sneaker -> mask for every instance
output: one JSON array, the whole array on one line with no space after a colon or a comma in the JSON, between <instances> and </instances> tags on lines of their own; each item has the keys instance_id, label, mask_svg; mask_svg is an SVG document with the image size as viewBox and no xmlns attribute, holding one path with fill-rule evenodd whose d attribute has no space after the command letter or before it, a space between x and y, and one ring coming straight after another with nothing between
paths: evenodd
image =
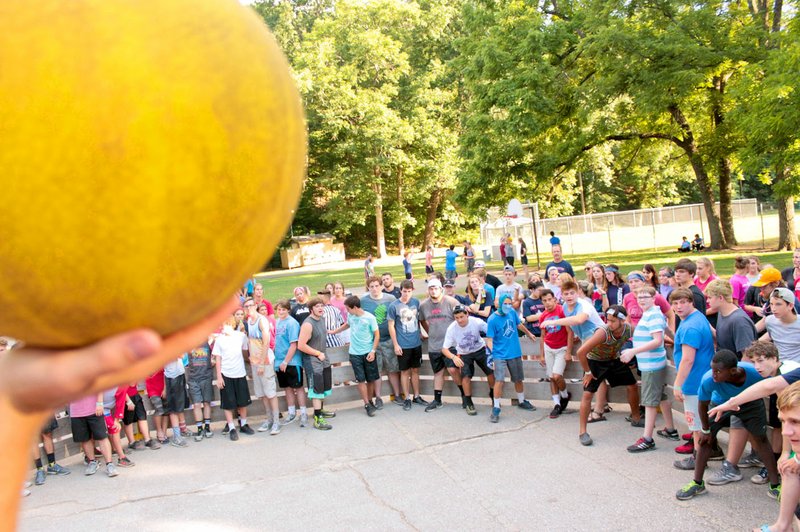
<instances>
[{"instance_id":1,"label":"sneaker","mask_svg":"<svg viewBox=\"0 0 800 532\"><path fill-rule=\"evenodd\" d=\"M308 417L307 413L301 413L300 416L300 427L307 427L308 425Z\"/></svg>"},{"instance_id":2,"label":"sneaker","mask_svg":"<svg viewBox=\"0 0 800 532\"><path fill-rule=\"evenodd\" d=\"M679 432L675 429L669 429L665 428L657 431L657 435L666 439L674 441L678 441L680 437Z\"/></svg>"},{"instance_id":3,"label":"sneaker","mask_svg":"<svg viewBox=\"0 0 800 532\"><path fill-rule=\"evenodd\" d=\"M651 438L649 441L642 437L637 440L633 445L627 447L627 451L630 453L637 453L644 452L650 450L654 450L656 446L655 447L655 443Z\"/></svg>"},{"instance_id":4,"label":"sneaker","mask_svg":"<svg viewBox=\"0 0 800 532\"><path fill-rule=\"evenodd\" d=\"M676 469L683 470L694 470L695 466L695 460L694 456L690 456L680 460L673 461L673 465Z\"/></svg>"},{"instance_id":5,"label":"sneaker","mask_svg":"<svg viewBox=\"0 0 800 532\"><path fill-rule=\"evenodd\" d=\"M475 408L474 404L470 403L466 405L466 411L467 415L473 416L477 414L476 408Z\"/></svg>"},{"instance_id":6,"label":"sneaker","mask_svg":"<svg viewBox=\"0 0 800 532\"><path fill-rule=\"evenodd\" d=\"M329 424L327 422L323 416L314 416L314 428L321 430L327 431L332 429L332 426Z\"/></svg>"},{"instance_id":7,"label":"sneaker","mask_svg":"<svg viewBox=\"0 0 800 532\"><path fill-rule=\"evenodd\" d=\"M490 422L494 423L498 423L501 411L501 409L496 407L493 407L489 418Z\"/></svg>"},{"instance_id":8,"label":"sneaker","mask_svg":"<svg viewBox=\"0 0 800 532\"><path fill-rule=\"evenodd\" d=\"M44 469L37 469L36 474L35 472L34 484L37 485L42 485L45 483L46 479L46 474Z\"/></svg>"},{"instance_id":9,"label":"sneaker","mask_svg":"<svg viewBox=\"0 0 800 532\"><path fill-rule=\"evenodd\" d=\"M336 413L332 411L329 411L322 409L320 411L320 416L327 419L328 418L334 418L336 417Z\"/></svg>"},{"instance_id":10,"label":"sneaker","mask_svg":"<svg viewBox=\"0 0 800 532\"><path fill-rule=\"evenodd\" d=\"M561 397L560 400L560 412L562 412L563 413L566 409L572 397L572 396L571 392L567 392L567 397Z\"/></svg>"},{"instance_id":11,"label":"sneaker","mask_svg":"<svg viewBox=\"0 0 800 532\"><path fill-rule=\"evenodd\" d=\"M145 446L145 442L142 440L137 440L130 444L128 448L133 451L136 451L143 450Z\"/></svg>"},{"instance_id":12,"label":"sneaker","mask_svg":"<svg viewBox=\"0 0 800 532\"><path fill-rule=\"evenodd\" d=\"M214 437L214 433L211 429L209 425L205 425L204 428L204 437L207 439Z\"/></svg>"},{"instance_id":13,"label":"sneaker","mask_svg":"<svg viewBox=\"0 0 800 532\"><path fill-rule=\"evenodd\" d=\"M466 396L463 396L462 394L461 400L462 402L461 407L462 409L466 409L467 407L467 401Z\"/></svg>"},{"instance_id":14,"label":"sneaker","mask_svg":"<svg viewBox=\"0 0 800 532\"><path fill-rule=\"evenodd\" d=\"M531 411L535 411L536 407L529 402L528 400L524 400L518 404L518 407L524 410Z\"/></svg>"},{"instance_id":15,"label":"sneaker","mask_svg":"<svg viewBox=\"0 0 800 532\"><path fill-rule=\"evenodd\" d=\"M412 406L412 400L410 399L406 399L405 401L404 399L403 408L406 412L407 411L411 410Z\"/></svg>"},{"instance_id":16,"label":"sneaker","mask_svg":"<svg viewBox=\"0 0 800 532\"><path fill-rule=\"evenodd\" d=\"M255 431L248 425L250 424L245 424L240 426L240 432L244 434L250 435L254 435Z\"/></svg>"},{"instance_id":17,"label":"sneaker","mask_svg":"<svg viewBox=\"0 0 800 532\"><path fill-rule=\"evenodd\" d=\"M752 476L750 479L752 483L762 485L768 483L768 475L766 467L762 467L759 472Z\"/></svg>"},{"instance_id":18,"label":"sneaker","mask_svg":"<svg viewBox=\"0 0 800 532\"><path fill-rule=\"evenodd\" d=\"M726 460L723 460L721 469L711 475L707 482L711 485L724 485L732 482L736 482L742 480L742 475L738 467Z\"/></svg>"},{"instance_id":19,"label":"sneaker","mask_svg":"<svg viewBox=\"0 0 800 532\"><path fill-rule=\"evenodd\" d=\"M697 483L693 480L692 481L680 489L676 494L676 498L679 500L688 500L699 494L705 492L705 486L704 482Z\"/></svg>"},{"instance_id":20,"label":"sneaker","mask_svg":"<svg viewBox=\"0 0 800 532\"><path fill-rule=\"evenodd\" d=\"M283 424L281 425L286 425L290 424L294 422L298 419L297 413L296 412L288 415L289 416L279 423Z\"/></svg>"},{"instance_id":21,"label":"sneaker","mask_svg":"<svg viewBox=\"0 0 800 532\"><path fill-rule=\"evenodd\" d=\"M443 404L440 402L442 401L433 400L426 406L425 411L425 412L429 412L439 408L443 408Z\"/></svg>"},{"instance_id":22,"label":"sneaker","mask_svg":"<svg viewBox=\"0 0 800 532\"><path fill-rule=\"evenodd\" d=\"M21 491L21 497L27 497L31 495L31 491L28 489L27 488L23 488Z\"/></svg>"},{"instance_id":23,"label":"sneaker","mask_svg":"<svg viewBox=\"0 0 800 532\"><path fill-rule=\"evenodd\" d=\"M192 432L187 428L185 428L180 430L180 435L185 438L188 438L192 436Z\"/></svg>"},{"instance_id":24,"label":"sneaker","mask_svg":"<svg viewBox=\"0 0 800 532\"><path fill-rule=\"evenodd\" d=\"M416 404L423 406L427 406L429 403L420 396L415 396L412 401L415 405Z\"/></svg>"},{"instance_id":25,"label":"sneaker","mask_svg":"<svg viewBox=\"0 0 800 532\"><path fill-rule=\"evenodd\" d=\"M376 410L377 410L375 406L370 402L368 402L368 403L364 405L365 410L367 415L370 417L374 417Z\"/></svg>"},{"instance_id":26,"label":"sneaker","mask_svg":"<svg viewBox=\"0 0 800 532\"><path fill-rule=\"evenodd\" d=\"M716 448L712 449L708 459L710 461L721 461L725 459L725 455L721 448L718 445Z\"/></svg>"},{"instance_id":27,"label":"sneaker","mask_svg":"<svg viewBox=\"0 0 800 532\"><path fill-rule=\"evenodd\" d=\"M87 476L93 475L98 471L99 467L99 463L95 460L90 460L92 461L89 461L84 472Z\"/></svg>"},{"instance_id":28,"label":"sneaker","mask_svg":"<svg viewBox=\"0 0 800 532\"><path fill-rule=\"evenodd\" d=\"M266 432L270 430L271 426L271 423L268 419L261 424L257 430L259 432Z\"/></svg>"},{"instance_id":29,"label":"sneaker","mask_svg":"<svg viewBox=\"0 0 800 532\"><path fill-rule=\"evenodd\" d=\"M585 433L579 435L579 442L584 446L589 446L593 444L593 441L589 434L585 432Z\"/></svg>"},{"instance_id":30,"label":"sneaker","mask_svg":"<svg viewBox=\"0 0 800 532\"><path fill-rule=\"evenodd\" d=\"M199 442L203 440L204 438L204 431L202 428L198 429L194 436L194 441Z\"/></svg>"},{"instance_id":31,"label":"sneaker","mask_svg":"<svg viewBox=\"0 0 800 532\"><path fill-rule=\"evenodd\" d=\"M550 420L551 419L555 419L557 418L561 415L562 409L560 404L556 404L553 408L549 415Z\"/></svg>"},{"instance_id":32,"label":"sneaker","mask_svg":"<svg viewBox=\"0 0 800 532\"><path fill-rule=\"evenodd\" d=\"M690 432L681 435L681 439L685 441L693 441L693 434L694 433Z\"/></svg>"},{"instance_id":33,"label":"sneaker","mask_svg":"<svg viewBox=\"0 0 800 532\"><path fill-rule=\"evenodd\" d=\"M280 423L277 421L275 422L274 422L270 431L270 435L276 435L280 433L281 431L281 427Z\"/></svg>"},{"instance_id":34,"label":"sneaker","mask_svg":"<svg viewBox=\"0 0 800 532\"><path fill-rule=\"evenodd\" d=\"M181 448L187 447L189 445L188 444L184 438L182 438L179 434L172 437L169 441L170 445Z\"/></svg>"},{"instance_id":35,"label":"sneaker","mask_svg":"<svg viewBox=\"0 0 800 532\"><path fill-rule=\"evenodd\" d=\"M228 428L228 434L231 441L238 441L239 439L238 432L235 428L233 429Z\"/></svg>"},{"instance_id":36,"label":"sneaker","mask_svg":"<svg viewBox=\"0 0 800 532\"><path fill-rule=\"evenodd\" d=\"M375 407L379 410L383 409L384 403L381 397L376 397L374 401Z\"/></svg>"},{"instance_id":37,"label":"sneaker","mask_svg":"<svg viewBox=\"0 0 800 532\"><path fill-rule=\"evenodd\" d=\"M52 464L54 465L47 465L46 471L48 475L57 475L62 476L71 474L71 471L68 469L63 467L57 463Z\"/></svg>"},{"instance_id":38,"label":"sneaker","mask_svg":"<svg viewBox=\"0 0 800 532\"><path fill-rule=\"evenodd\" d=\"M395 404L399 406L405 406L405 400L400 397L396 396L395 396L393 400L391 401Z\"/></svg>"},{"instance_id":39,"label":"sneaker","mask_svg":"<svg viewBox=\"0 0 800 532\"><path fill-rule=\"evenodd\" d=\"M230 429L229 425L226 423L222 431L222 434L225 435L229 433Z\"/></svg>"},{"instance_id":40,"label":"sneaker","mask_svg":"<svg viewBox=\"0 0 800 532\"><path fill-rule=\"evenodd\" d=\"M781 484L774 486L770 484L768 488L767 495L771 498L776 500L780 500L781 492Z\"/></svg>"},{"instance_id":41,"label":"sneaker","mask_svg":"<svg viewBox=\"0 0 800 532\"><path fill-rule=\"evenodd\" d=\"M763 463L755 452L751 452L751 453L745 456L740 459L737 465L739 468L764 467Z\"/></svg>"},{"instance_id":42,"label":"sneaker","mask_svg":"<svg viewBox=\"0 0 800 532\"><path fill-rule=\"evenodd\" d=\"M686 443L679 446L675 448L675 452L679 454L693 454L694 450L694 444L692 440Z\"/></svg>"},{"instance_id":43,"label":"sneaker","mask_svg":"<svg viewBox=\"0 0 800 532\"><path fill-rule=\"evenodd\" d=\"M169 443L170 441L170 439L165 436L162 438L157 438L157 440L161 445L165 445Z\"/></svg>"},{"instance_id":44,"label":"sneaker","mask_svg":"<svg viewBox=\"0 0 800 532\"><path fill-rule=\"evenodd\" d=\"M645 426L645 422L643 418L641 417L637 420L631 419L630 423L631 427L639 428L643 428Z\"/></svg>"},{"instance_id":45,"label":"sneaker","mask_svg":"<svg viewBox=\"0 0 800 532\"><path fill-rule=\"evenodd\" d=\"M119 474L116 467L113 463L107 463L106 466L106 473L108 477L115 477Z\"/></svg>"},{"instance_id":46,"label":"sneaker","mask_svg":"<svg viewBox=\"0 0 800 532\"><path fill-rule=\"evenodd\" d=\"M152 439L145 443L145 446L151 450L157 450L161 448L161 443L156 439Z\"/></svg>"},{"instance_id":47,"label":"sneaker","mask_svg":"<svg viewBox=\"0 0 800 532\"><path fill-rule=\"evenodd\" d=\"M136 464L133 461L126 457L123 457L118 459L117 464L118 467L129 468L127 467L132 467Z\"/></svg>"}]
</instances>

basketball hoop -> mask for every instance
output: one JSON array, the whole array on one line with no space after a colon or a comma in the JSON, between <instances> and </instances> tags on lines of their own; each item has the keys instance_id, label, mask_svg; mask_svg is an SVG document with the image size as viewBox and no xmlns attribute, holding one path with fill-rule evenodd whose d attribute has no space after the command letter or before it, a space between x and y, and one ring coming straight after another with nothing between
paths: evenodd
<instances>
[{"instance_id":1,"label":"basketball hoop","mask_svg":"<svg viewBox=\"0 0 800 532\"><path fill-rule=\"evenodd\" d=\"M523 212L522 209L522 205L520 201L516 199L513 199L509 201L507 208L507 214L506 218L513 219L522 216Z\"/></svg>"}]
</instances>

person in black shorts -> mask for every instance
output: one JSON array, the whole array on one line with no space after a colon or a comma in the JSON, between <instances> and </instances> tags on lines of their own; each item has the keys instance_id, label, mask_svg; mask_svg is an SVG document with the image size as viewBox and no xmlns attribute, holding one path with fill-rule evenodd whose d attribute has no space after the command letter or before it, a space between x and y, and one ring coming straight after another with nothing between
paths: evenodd
<instances>
[{"instance_id":1,"label":"person in black shorts","mask_svg":"<svg viewBox=\"0 0 800 532\"><path fill-rule=\"evenodd\" d=\"M288 300L281 300L275 305L277 318L275 326L275 347L274 351L276 376L280 387L284 389L288 412L287 418L281 423L286 426L297 419L297 408L300 408L300 426L305 427L308 423L307 409L306 405L307 399L303 381L302 354L297 351L297 344L300 328L300 324L289 315L291 307Z\"/></svg>"},{"instance_id":2,"label":"person in black shorts","mask_svg":"<svg viewBox=\"0 0 800 532\"><path fill-rule=\"evenodd\" d=\"M147 415L144 403L136 384L132 384L128 387L126 401L126 406L123 417L123 425L126 436L129 443L128 449L134 451L143 449L146 447L152 450L156 450L161 448L161 444L155 439L151 438L147 419ZM135 440L134 435L133 426L135 422L139 431L144 440Z\"/></svg>"},{"instance_id":3,"label":"person in black shorts","mask_svg":"<svg viewBox=\"0 0 800 532\"><path fill-rule=\"evenodd\" d=\"M403 409L409 411L414 403L426 407L429 403L420 396L420 389L419 370L421 366L422 354L419 320L419 312L420 302L412 296L414 287L412 280L402 281L400 288L400 298L390 305L387 316L390 336L393 343L394 352L397 356L401 375L401 385L404 396ZM410 395L413 389L413 399Z\"/></svg>"},{"instance_id":4,"label":"person in black shorts","mask_svg":"<svg viewBox=\"0 0 800 532\"><path fill-rule=\"evenodd\" d=\"M38 445L36 445L34 452L35 459L34 459L36 470L34 484L39 485L44 484L47 475L54 475L63 476L72 473L69 469L63 467L56 462L53 436L53 432L58 429L58 421L53 415L43 426L40 437L44 451L47 457L47 468L44 467Z\"/></svg>"}]
</instances>

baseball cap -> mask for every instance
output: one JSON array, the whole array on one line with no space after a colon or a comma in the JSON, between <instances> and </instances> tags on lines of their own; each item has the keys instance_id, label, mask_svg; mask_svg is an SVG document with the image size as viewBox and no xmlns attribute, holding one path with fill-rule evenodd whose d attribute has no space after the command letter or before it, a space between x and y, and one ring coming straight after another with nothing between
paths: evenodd
<instances>
[{"instance_id":1,"label":"baseball cap","mask_svg":"<svg viewBox=\"0 0 800 532\"><path fill-rule=\"evenodd\" d=\"M481 260L479 260L474 263L474 267L477 268L485 268L485 262Z\"/></svg>"},{"instance_id":2,"label":"baseball cap","mask_svg":"<svg viewBox=\"0 0 800 532\"><path fill-rule=\"evenodd\" d=\"M462 313L468 313L467 307L463 305L459 304L453 308L453 314Z\"/></svg>"},{"instance_id":3,"label":"baseball cap","mask_svg":"<svg viewBox=\"0 0 800 532\"><path fill-rule=\"evenodd\" d=\"M435 279L430 279L427 284L428 289L429 288L435 287L439 288L442 288L442 284L439 280L434 278Z\"/></svg>"},{"instance_id":4,"label":"baseball cap","mask_svg":"<svg viewBox=\"0 0 800 532\"><path fill-rule=\"evenodd\" d=\"M455 282L452 280L446 280L444 284L444 287L453 287L455 286Z\"/></svg>"},{"instance_id":5,"label":"baseball cap","mask_svg":"<svg viewBox=\"0 0 800 532\"><path fill-rule=\"evenodd\" d=\"M780 287L773 290L770 296L772 298L779 298L783 300L787 303L793 308L795 303L795 296L790 289L784 287Z\"/></svg>"},{"instance_id":6,"label":"baseball cap","mask_svg":"<svg viewBox=\"0 0 800 532\"><path fill-rule=\"evenodd\" d=\"M775 268L771 267L762 270L758 279L758 280L753 283L752 286L760 287L774 282L778 282L782 280L781 272Z\"/></svg>"},{"instance_id":7,"label":"baseball cap","mask_svg":"<svg viewBox=\"0 0 800 532\"><path fill-rule=\"evenodd\" d=\"M510 265L506 265L503 269L504 272L515 272L515 268L514 267Z\"/></svg>"}]
</instances>

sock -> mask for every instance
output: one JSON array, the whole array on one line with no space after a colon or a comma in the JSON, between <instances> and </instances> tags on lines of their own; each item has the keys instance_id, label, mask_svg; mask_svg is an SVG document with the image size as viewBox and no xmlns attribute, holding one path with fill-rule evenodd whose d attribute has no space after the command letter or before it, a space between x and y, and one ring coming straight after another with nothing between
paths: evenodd
<instances>
[{"instance_id":1,"label":"sock","mask_svg":"<svg viewBox=\"0 0 800 532\"><path fill-rule=\"evenodd\" d=\"M48 464L52 466L53 465L54 465L56 461L55 457L55 453L47 453L47 456Z\"/></svg>"},{"instance_id":2,"label":"sock","mask_svg":"<svg viewBox=\"0 0 800 532\"><path fill-rule=\"evenodd\" d=\"M37 469L41 469L43 468L43 464L42 463L41 458L37 458L36 460L35 458L35 465Z\"/></svg>"},{"instance_id":3,"label":"sock","mask_svg":"<svg viewBox=\"0 0 800 532\"><path fill-rule=\"evenodd\" d=\"M247 424L247 420L246 417L240 417L240 426L243 426Z\"/></svg>"},{"instance_id":4,"label":"sock","mask_svg":"<svg viewBox=\"0 0 800 532\"><path fill-rule=\"evenodd\" d=\"M179 426L174 426L172 427L173 437L180 437L181 430L180 430Z\"/></svg>"},{"instance_id":5,"label":"sock","mask_svg":"<svg viewBox=\"0 0 800 532\"><path fill-rule=\"evenodd\" d=\"M521 403L525 401L525 396L524 392L519 392L517 393L518 401Z\"/></svg>"},{"instance_id":6,"label":"sock","mask_svg":"<svg viewBox=\"0 0 800 532\"><path fill-rule=\"evenodd\" d=\"M279 418L280 412L278 411L274 411L272 412L273 418L273 423L276 424L279 422Z\"/></svg>"},{"instance_id":7,"label":"sock","mask_svg":"<svg viewBox=\"0 0 800 532\"><path fill-rule=\"evenodd\" d=\"M493 388L490 388L489 393L489 395L490 399L494 400L494 392Z\"/></svg>"},{"instance_id":8,"label":"sock","mask_svg":"<svg viewBox=\"0 0 800 532\"><path fill-rule=\"evenodd\" d=\"M462 384L461 386L460 384L458 387L462 398L465 397L465 396Z\"/></svg>"},{"instance_id":9,"label":"sock","mask_svg":"<svg viewBox=\"0 0 800 532\"><path fill-rule=\"evenodd\" d=\"M496 398L498 399L493 399L493 406L496 408L500 408L500 398Z\"/></svg>"},{"instance_id":10,"label":"sock","mask_svg":"<svg viewBox=\"0 0 800 532\"><path fill-rule=\"evenodd\" d=\"M196 421L196 426L199 432L203 427L203 423L202 421L198 421L197 423Z\"/></svg>"},{"instance_id":11,"label":"sock","mask_svg":"<svg viewBox=\"0 0 800 532\"><path fill-rule=\"evenodd\" d=\"M307 408L305 407L300 407L300 410L301 414L306 414L307 412Z\"/></svg>"},{"instance_id":12,"label":"sock","mask_svg":"<svg viewBox=\"0 0 800 532\"><path fill-rule=\"evenodd\" d=\"M314 409L314 416L316 417L320 417L321 415L321 409Z\"/></svg>"},{"instance_id":13,"label":"sock","mask_svg":"<svg viewBox=\"0 0 800 532\"><path fill-rule=\"evenodd\" d=\"M772 484L770 481L769 485L770 489L774 489L779 487L780 485L780 483L776 484Z\"/></svg>"},{"instance_id":14,"label":"sock","mask_svg":"<svg viewBox=\"0 0 800 532\"><path fill-rule=\"evenodd\" d=\"M561 397L566 398L568 397L568 393L566 389L559 391L559 394Z\"/></svg>"},{"instance_id":15,"label":"sock","mask_svg":"<svg viewBox=\"0 0 800 532\"><path fill-rule=\"evenodd\" d=\"M472 399L471 396L464 396L464 398L466 402L467 405L473 405Z\"/></svg>"},{"instance_id":16,"label":"sock","mask_svg":"<svg viewBox=\"0 0 800 532\"><path fill-rule=\"evenodd\" d=\"M288 408L288 412L290 417L296 414L296 407L294 406L289 406Z\"/></svg>"},{"instance_id":17,"label":"sock","mask_svg":"<svg viewBox=\"0 0 800 532\"><path fill-rule=\"evenodd\" d=\"M650 442L654 441L652 437L646 437L644 439L646 442Z\"/></svg>"},{"instance_id":18,"label":"sock","mask_svg":"<svg viewBox=\"0 0 800 532\"><path fill-rule=\"evenodd\" d=\"M442 394L442 390L434 390L434 397L435 401L441 402Z\"/></svg>"},{"instance_id":19,"label":"sock","mask_svg":"<svg viewBox=\"0 0 800 532\"><path fill-rule=\"evenodd\" d=\"M234 423L229 421L228 426L230 430L235 430L236 428Z\"/></svg>"},{"instance_id":20,"label":"sock","mask_svg":"<svg viewBox=\"0 0 800 532\"><path fill-rule=\"evenodd\" d=\"M210 419L204 419L204 423L205 429L206 431L210 431Z\"/></svg>"},{"instance_id":21,"label":"sock","mask_svg":"<svg viewBox=\"0 0 800 532\"><path fill-rule=\"evenodd\" d=\"M559 405L560 405L560 397L562 397L558 394L554 394L556 395L552 395L552 397L554 404Z\"/></svg>"},{"instance_id":22,"label":"sock","mask_svg":"<svg viewBox=\"0 0 800 532\"><path fill-rule=\"evenodd\" d=\"M186 424L184 423L179 423L179 430L182 432L186 430Z\"/></svg>"}]
</instances>

